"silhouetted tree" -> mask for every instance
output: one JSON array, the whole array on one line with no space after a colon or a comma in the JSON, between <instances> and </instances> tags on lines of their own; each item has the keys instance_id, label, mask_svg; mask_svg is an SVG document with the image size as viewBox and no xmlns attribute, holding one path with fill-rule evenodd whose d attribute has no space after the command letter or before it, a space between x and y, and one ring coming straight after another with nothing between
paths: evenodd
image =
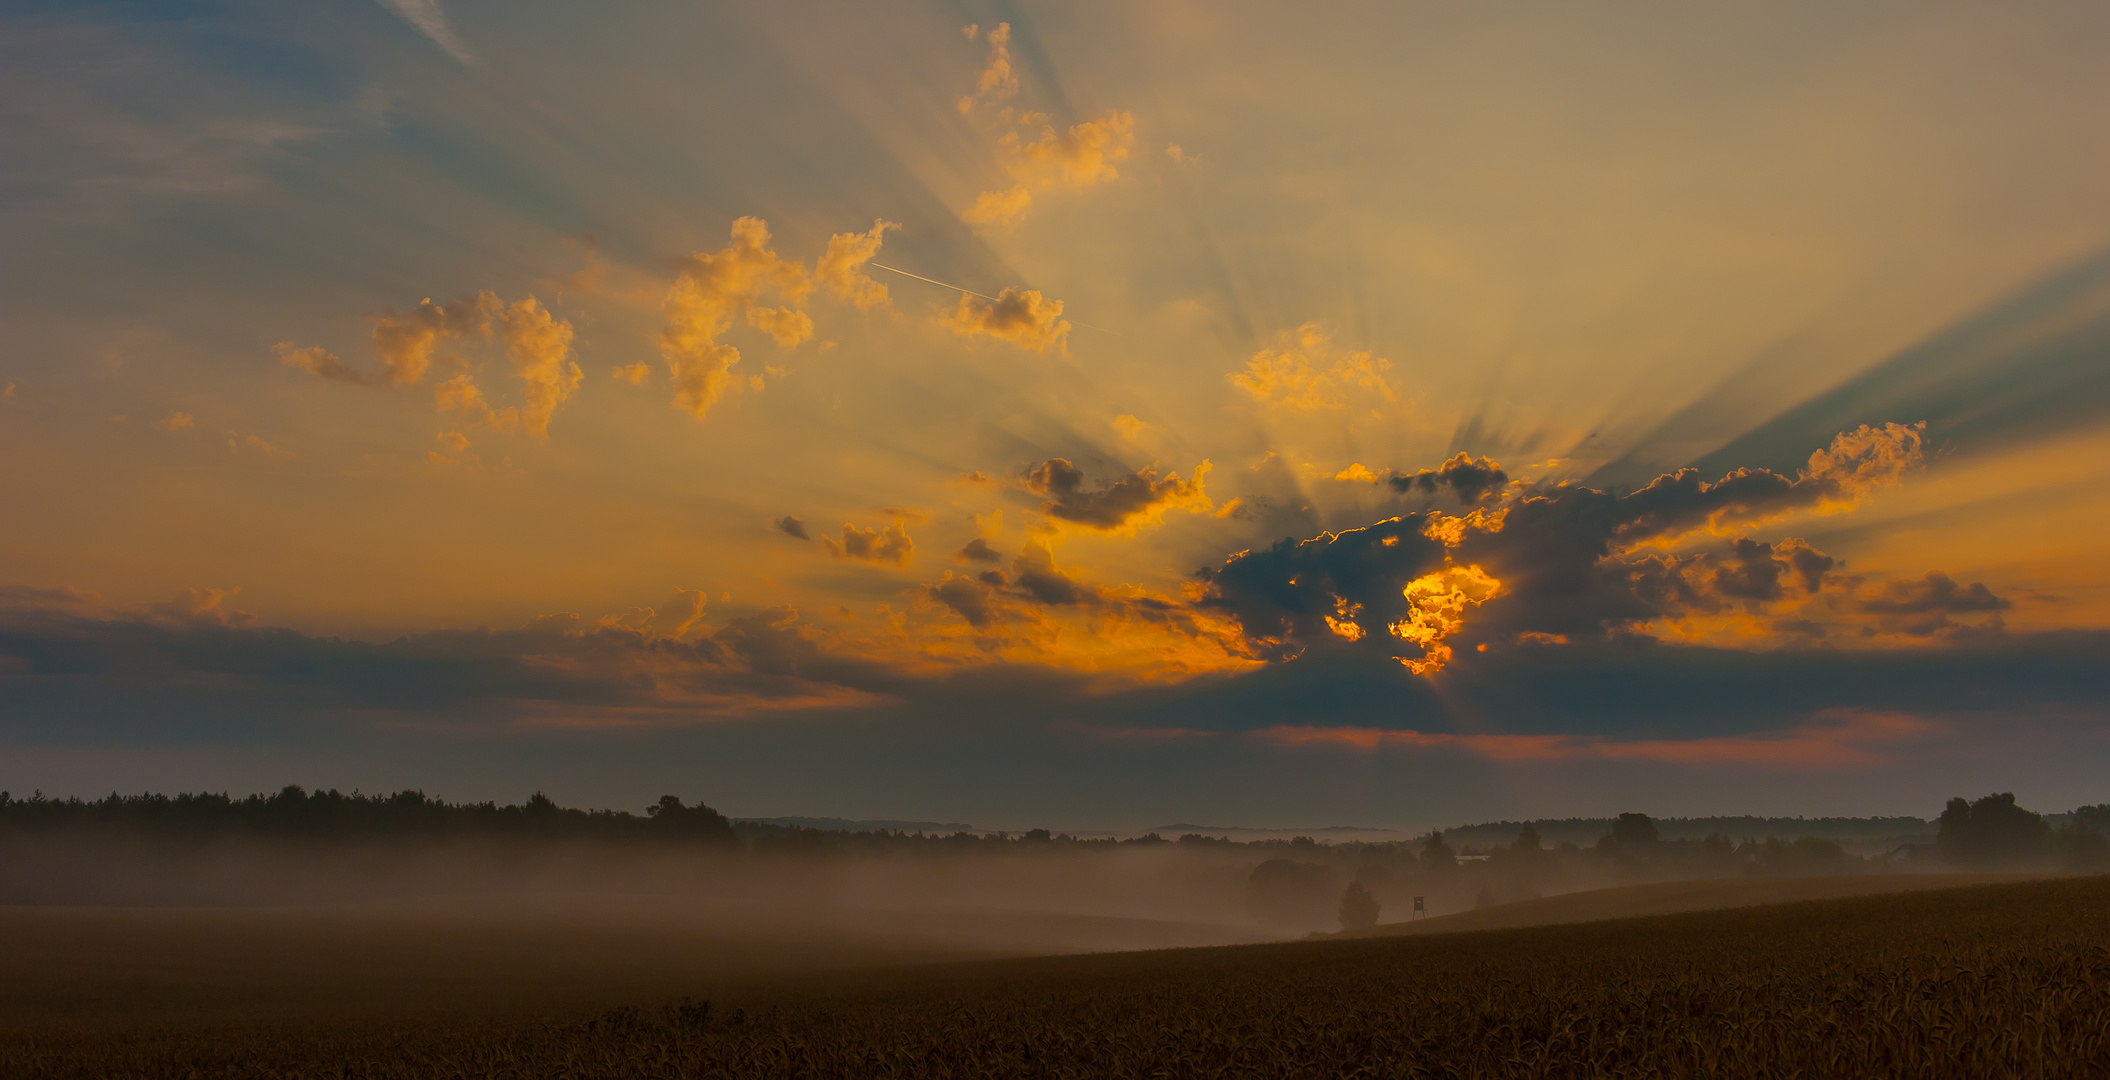
<instances>
[{"instance_id":1,"label":"silhouetted tree","mask_svg":"<svg viewBox=\"0 0 2110 1080\"><path fill-rule=\"evenodd\" d=\"M1342 894L1339 906L1339 917L1343 929L1351 931L1373 929L1377 924L1381 905L1371 895L1360 881L1349 883Z\"/></svg>"},{"instance_id":2,"label":"silhouetted tree","mask_svg":"<svg viewBox=\"0 0 2110 1080\"><path fill-rule=\"evenodd\" d=\"M730 821L717 811L703 804L687 808L677 796L666 795L646 811L654 827L664 835L689 839L701 839L724 843L732 843L737 839Z\"/></svg>"},{"instance_id":3,"label":"silhouetted tree","mask_svg":"<svg viewBox=\"0 0 2110 1080\"><path fill-rule=\"evenodd\" d=\"M2110 804L2077 807L2072 814L2071 828L2076 832L2083 834L2110 835Z\"/></svg>"},{"instance_id":4,"label":"silhouetted tree","mask_svg":"<svg viewBox=\"0 0 2110 1080\"><path fill-rule=\"evenodd\" d=\"M2017 806L2013 793L1997 793L1969 802L1960 797L1951 799L1939 819L1938 847L1945 859L1962 866L1986 866L2015 863L2045 853L2051 831L2040 815Z\"/></svg>"},{"instance_id":5,"label":"silhouetted tree","mask_svg":"<svg viewBox=\"0 0 2110 1080\"><path fill-rule=\"evenodd\" d=\"M1540 835L1531 823L1526 822L1516 839L1511 846L1513 850L1522 853L1543 851L1543 845Z\"/></svg>"},{"instance_id":6,"label":"silhouetted tree","mask_svg":"<svg viewBox=\"0 0 2110 1080\"><path fill-rule=\"evenodd\" d=\"M1645 813L1621 813L1612 825L1610 836L1614 845L1631 852L1637 852L1654 847L1660 839L1656 825Z\"/></svg>"},{"instance_id":7,"label":"silhouetted tree","mask_svg":"<svg viewBox=\"0 0 2110 1080\"><path fill-rule=\"evenodd\" d=\"M1751 847L1752 864L1746 872L1760 876L1795 876L1840 873L1851 868L1857 859L1836 843L1816 837L1803 837L1788 843L1776 837L1768 837L1763 843Z\"/></svg>"},{"instance_id":8,"label":"silhouetted tree","mask_svg":"<svg viewBox=\"0 0 2110 1080\"><path fill-rule=\"evenodd\" d=\"M1458 865L1455 853L1444 841L1441 831L1434 831L1421 854L1421 861L1424 868L1434 872L1453 869Z\"/></svg>"}]
</instances>

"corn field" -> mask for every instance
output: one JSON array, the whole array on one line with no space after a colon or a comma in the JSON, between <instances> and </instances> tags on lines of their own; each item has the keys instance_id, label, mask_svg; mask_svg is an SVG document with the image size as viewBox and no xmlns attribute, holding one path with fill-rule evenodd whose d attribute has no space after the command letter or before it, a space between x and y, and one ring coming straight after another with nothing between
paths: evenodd
<instances>
[{"instance_id":1,"label":"corn field","mask_svg":"<svg viewBox=\"0 0 2110 1080\"><path fill-rule=\"evenodd\" d=\"M2110 879L2082 878L1521 930L988 962L802 982L745 1002L633 1005L578 1019L150 1031L47 1031L0 1036L0 1075L66 1077L417 1078L990 1077L2110 1077Z\"/></svg>"}]
</instances>

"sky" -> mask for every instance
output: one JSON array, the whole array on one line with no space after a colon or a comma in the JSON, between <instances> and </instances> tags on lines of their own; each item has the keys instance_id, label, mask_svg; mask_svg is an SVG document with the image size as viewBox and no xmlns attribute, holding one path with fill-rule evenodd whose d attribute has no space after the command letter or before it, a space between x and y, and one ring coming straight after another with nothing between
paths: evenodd
<instances>
[{"instance_id":1,"label":"sky","mask_svg":"<svg viewBox=\"0 0 2110 1080\"><path fill-rule=\"evenodd\" d=\"M55 4L30 0L0 14L0 787L57 794L324 787L633 808L670 792L730 811L1132 831L1167 823L1393 826L1615 813L1918 814L1996 790L2046 812L2110 799L2110 140L2110 12L2096 5L1369 3L586 3L470 0Z\"/></svg>"}]
</instances>

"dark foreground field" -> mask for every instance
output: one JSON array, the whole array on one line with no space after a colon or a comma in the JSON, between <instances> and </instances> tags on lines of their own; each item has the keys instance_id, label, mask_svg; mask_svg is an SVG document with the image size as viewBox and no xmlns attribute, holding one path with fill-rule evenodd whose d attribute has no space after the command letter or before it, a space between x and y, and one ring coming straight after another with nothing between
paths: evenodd
<instances>
[{"instance_id":1,"label":"dark foreground field","mask_svg":"<svg viewBox=\"0 0 2110 1080\"><path fill-rule=\"evenodd\" d=\"M171 1027L45 1025L0 1032L0 1075L76 1077L618 1077L793 1076L1088 1077L1331 1076L2085 1077L2110 1074L2110 879L2087 877L1513 930L987 962L800 978L710 1004L653 1001L577 1019L220 1023Z\"/></svg>"}]
</instances>

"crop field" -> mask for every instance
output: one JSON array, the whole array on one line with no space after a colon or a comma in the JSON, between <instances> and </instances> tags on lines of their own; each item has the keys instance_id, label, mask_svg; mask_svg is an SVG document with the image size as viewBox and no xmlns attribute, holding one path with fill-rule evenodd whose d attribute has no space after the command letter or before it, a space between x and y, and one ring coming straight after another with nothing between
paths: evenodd
<instances>
[{"instance_id":1,"label":"crop field","mask_svg":"<svg viewBox=\"0 0 2110 1080\"><path fill-rule=\"evenodd\" d=\"M1148 1077L1289 1076L1508 1077L2077 1077L2110 1075L2110 878L2069 878L1519 929L946 964L791 977L713 1001L655 1000L574 1017L135 1025L49 1024L0 1031L0 1075L69 1077Z\"/></svg>"}]
</instances>

